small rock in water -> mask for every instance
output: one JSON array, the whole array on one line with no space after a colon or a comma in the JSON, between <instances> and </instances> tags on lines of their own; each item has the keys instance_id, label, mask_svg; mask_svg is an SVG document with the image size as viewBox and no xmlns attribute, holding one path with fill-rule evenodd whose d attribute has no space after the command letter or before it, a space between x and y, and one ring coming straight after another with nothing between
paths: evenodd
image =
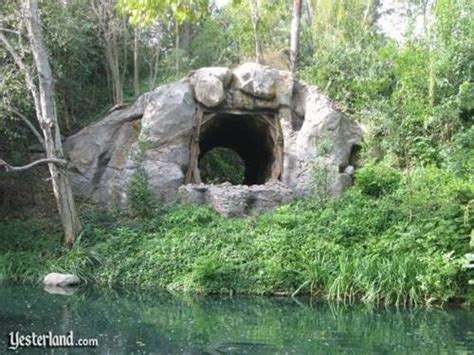
<instances>
[{"instance_id":1,"label":"small rock in water","mask_svg":"<svg viewBox=\"0 0 474 355\"><path fill-rule=\"evenodd\" d=\"M76 285L80 283L80 278L75 275L71 274L51 273L47 275L46 275L43 281L45 285L62 287L67 286Z\"/></svg>"}]
</instances>

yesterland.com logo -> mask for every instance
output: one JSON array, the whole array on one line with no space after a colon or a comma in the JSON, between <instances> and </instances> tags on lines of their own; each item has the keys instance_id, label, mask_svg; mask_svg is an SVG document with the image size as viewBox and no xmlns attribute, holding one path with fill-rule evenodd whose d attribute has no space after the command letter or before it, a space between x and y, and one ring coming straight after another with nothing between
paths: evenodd
<instances>
[{"instance_id":1,"label":"yesterland.com logo","mask_svg":"<svg viewBox=\"0 0 474 355\"><path fill-rule=\"evenodd\" d=\"M13 350L23 347L44 347L42 348L51 347L94 347L98 346L98 339L79 339L75 342L73 331L68 332L67 335L56 335L51 332L44 334L36 334L35 332L25 335L21 335L19 331L8 333L8 349Z\"/></svg>"}]
</instances>

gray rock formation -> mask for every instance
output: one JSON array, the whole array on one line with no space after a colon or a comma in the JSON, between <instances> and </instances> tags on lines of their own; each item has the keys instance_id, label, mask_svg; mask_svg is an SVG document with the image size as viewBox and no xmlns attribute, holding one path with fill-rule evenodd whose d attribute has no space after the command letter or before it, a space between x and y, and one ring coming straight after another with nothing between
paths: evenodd
<instances>
[{"instance_id":1,"label":"gray rock formation","mask_svg":"<svg viewBox=\"0 0 474 355\"><path fill-rule=\"evenodd\" d=\"M181 186L178 191L178 195L181 201L188 203L192 203L210 206L222 215L228 216L254 215L271 210L282 204L290 202L293 198L293 192L289 188L279 181L272 181L261 185L253 185L249 186L243 185L231 185L229 182L217 185L195 184L189 184Z\"/></svg>"},{"instance_id":2,"label":"gray rock formation","mask_svg":"<svg viewBox=\"0 0 474 355\"><path fill-rule=\"evenodd\" d=\"M224 215L253 214L269 210L296 197L305 197L322 183L331 196L338 197L351 185L354 171L354 153L360 143L362 131L359 126L335 108L332 102L316 88L293 79L291 73L252 63L246 63L233 70L218 67L204 68L192 72L188 78L161 87L140 97L131 107L115 112L67 139L65 144L72 184L76 194L109 207L126 207L128 187L133 174L139 170L145 172L152 191L161 201L168 202L178 197L184 201L209 205ZM198 160L215 147L225 147L235 150L244 160L246 169L244 185L235 186L223 184L213 186L201 184Z\"/></svg>"}]
</instances>

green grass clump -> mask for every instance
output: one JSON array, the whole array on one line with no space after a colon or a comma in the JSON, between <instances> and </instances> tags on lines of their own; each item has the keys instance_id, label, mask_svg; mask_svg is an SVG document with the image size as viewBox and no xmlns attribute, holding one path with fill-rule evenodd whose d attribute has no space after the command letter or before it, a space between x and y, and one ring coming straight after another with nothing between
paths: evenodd
<instances>
[{"instance_id":1,"label":"green grass clump","mask_svg":"<svg viewBox=\"0 0 474 355\"><path fill-rule=\"evenodd\" d=\"M380 168L370 165L360 171L356 184L342 199L321 204L315 198L296 202L281 207L274 212L251 218L224 218L208 208L176 205L149 219L114 221L105 214L90 219L82 238L69 253L59 246L60 233L46 235L36 223L5 222L0 224L0 233L3 239L0 262L4 277L19 280L37 280L48 271L74 272L86 280L109 286L155 288L202 293L293 294L310 294L316 297L346 301L359 299L369 303L410 304L442 303L466 294L468 275L462 268L464 254L469 251L469 237L473 224L472 212L468 207L474 196L473 186L437 168L426 168L414 171L409 177L373 176Z\"/></svg>"}]
</instances>

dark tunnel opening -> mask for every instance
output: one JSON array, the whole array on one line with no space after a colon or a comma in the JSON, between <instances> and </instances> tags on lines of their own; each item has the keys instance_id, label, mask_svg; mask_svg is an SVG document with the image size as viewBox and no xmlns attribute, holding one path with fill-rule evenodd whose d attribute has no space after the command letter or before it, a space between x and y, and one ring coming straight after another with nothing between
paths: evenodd
<instances>
[{"instance_id":1,"label":"dark tunnel opening","mask_svg":"<svg viewBox=\"0 0 474 355\"><path fill-rule=\"evenodd\" d=\"M199 161L205 157L207 153L216 148L227 148L233 150L242 158L245 168L243 184L248 185L263 184L271 178L272 166L275 159L274 154L274 142L271 132L271 126L268 121L269 120L259 116L228 114L219 114L205 122L201 128L199 143L200 150Z\"/></svg>"}]
</instances>

